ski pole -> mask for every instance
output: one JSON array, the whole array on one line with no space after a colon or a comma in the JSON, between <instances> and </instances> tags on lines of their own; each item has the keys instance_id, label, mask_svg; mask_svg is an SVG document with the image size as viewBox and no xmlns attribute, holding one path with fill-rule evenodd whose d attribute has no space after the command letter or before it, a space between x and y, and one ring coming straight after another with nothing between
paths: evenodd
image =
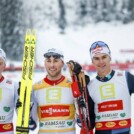
<instances>
[{"instance_id":1,"label":"ski pole","mask_svg":"<svg viewBox=\"0 0 134 134\"><path fill-rule=\"evenodd\" d=\"M76 99L76 103L78 108L79 116L82 126L80 134L93 134L92 132L94 131L90 130L89 129L90 122L89 114L87 114L88 112L88 108L87 110L86 105L88 105L87 103L85 106L85 101L80 101L82 102L81 105L79 100L84 100L86 99L82 97L85 97L84 93L85 95L83 88L84 90L84 85L86 88L86 83L84 83L85 81L84 82L84 77L79 77L82 76L80 72L77 78L76 74L73 71L73 64L69 63L67 63L69 70L72 80L72 89L73 95ZM81 84L79 85L78 86L78 81ZM88 118L88 122L87 124L87 120ZM83 73L82 73L83 75L85 74Z\"/></svg>"}]
</instances>

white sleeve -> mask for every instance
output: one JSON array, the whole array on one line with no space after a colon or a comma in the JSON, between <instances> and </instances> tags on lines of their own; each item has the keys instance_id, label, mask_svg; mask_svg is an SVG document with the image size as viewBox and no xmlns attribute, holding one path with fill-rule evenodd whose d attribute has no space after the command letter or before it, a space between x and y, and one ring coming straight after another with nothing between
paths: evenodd
<instances>
[{"instance_id":1,"label":"white sleeve","mask_svg":"<svg viewBox=\"0 0 134 134\"><path fill-rule=\"evenodd\" d=\"M38 105L35 97L35 93L33 89L32 88L31 101L31 107L30 116L36 123L37 125L38 121Z\"/></svg>"},{"instance_id":2,"label":"white sleeve","mask_svg":"<svg viewBox=\"0 0 134 134\"><path fill-rule=\"evenodd\" d=\"M19 97L18 91L19 89L19 82L14 82L14 99L15 107L17 102L17 101Z\"/></svg>"}]
</instances>

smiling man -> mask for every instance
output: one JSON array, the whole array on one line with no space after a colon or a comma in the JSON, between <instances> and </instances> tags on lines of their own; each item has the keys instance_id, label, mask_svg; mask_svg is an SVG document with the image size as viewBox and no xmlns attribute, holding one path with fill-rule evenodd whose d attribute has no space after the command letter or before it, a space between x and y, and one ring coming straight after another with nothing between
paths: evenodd
<instances>
[{"instance_id":1,"label":"smiling man","mask_svg":"<svg viewBox=\"0 0 134 134\"><path fill-rule=\"evenodd\" d=\"M34 84L33 88L34 88L32 96L32 99L34 104L31 113L31 115L36 122L38 118L39 122L39 134L75 134L75 112L74 99L72 93L70 80L63 75L62 74L62 69L64 65L64 57L63 53L60 50L53 48L47 51L44 55L45 59L44 63L47 73L47 75L40 81Z\"/></svg>"},{"instance_id":2,"label":"smiling man","mask_svg":"<svg viewBox=\"0 0 134 134\"><path fill-rule=\"evenodd\" d=\"M130 134L131 120L131 94L134 93L134 76L128 72L124 71L114 70L112 69L110 64L111 62L111 52L107 44L101 41L97 41L92 44L90 48L90 53L93 65L95 66L97 72L97 76L89 83L88 88L89 93L91 98L90 97L91 100L94 104L94 112L96 117L95 120L96 123L95 128L95 134Z\"/></svg>"},{"instance_id":3,"label":"smiling man","mask_svg":"<svg viewBox=\"0 0 134 134\"><path fill-rule=\"evenodd\" d=\"M110 65L111 61L111 52L108 45L105 43L101 41L97 41L92 44L89 50L92 62L95 67L97 72L97 76L96 76L91 80L87 86L88 90L88 98L89 108L93 110L89 110L90 116L90 120L93 121L95 120L95 134L130 134L131 122L132 118L131 117L131 96L133 92L134 94L134 75L127 71L119 70L113 70ZM74 64L74 68L78 69L77 68L81 65L77 64ZM74 70L74 72L77 72L81 70L79 70Z\"/></svg>"}]
</instances>

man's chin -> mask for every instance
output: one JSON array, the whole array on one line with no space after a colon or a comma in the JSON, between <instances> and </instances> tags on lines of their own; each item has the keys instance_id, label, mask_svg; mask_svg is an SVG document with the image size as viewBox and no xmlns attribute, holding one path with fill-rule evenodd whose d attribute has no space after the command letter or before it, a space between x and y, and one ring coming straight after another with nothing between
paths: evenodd
<instances>
[{"instance_id":1,"label":"man's chin","mask_svg":"<svg viewBox=\"0 0 134 134\"><path fill-rule=\"evenodd\" d=\"M56 77L57 75L53 73L48 74L52 77Z\"/></svg>"}]
</instances>

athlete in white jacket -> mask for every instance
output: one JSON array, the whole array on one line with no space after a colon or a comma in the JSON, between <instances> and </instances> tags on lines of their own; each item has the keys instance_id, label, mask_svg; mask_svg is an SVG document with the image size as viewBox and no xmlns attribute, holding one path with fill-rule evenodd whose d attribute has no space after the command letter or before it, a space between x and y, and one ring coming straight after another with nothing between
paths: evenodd
<instances>
[{"instance_id":1,"label":"athlete in white jacket","mask_svg":"<svg viewBox=\"0 0 134 134\"><path fill-rule=\"evenodd\" d=\"M87 86L88 90L88 99L90 111L90 116L91 124L95 124L95 134L128 134L132 133L130 129L132 120L131 113L131 96L134 92L134 75L127 71L118 70L114 70L112 69L110 64L111 60L111 52L107 44L101 41L97 41L92 44L90 48L90 53L93 65L95 66L97 72L97 76L92 79ZM75 66L75 68L79 68L77 67ZM78 64L74 64L77 65L78 67Z\"/></svg>"},{"instance_id":2,"label":"athlete in white jacket","mask_svg":"<svg viewBox=\"0 0 134 134\"><path fill-rule=\"evenodd\" d=\"M16 83L9 79L4 77L2 74L2 73L4 70L6 66L6 55L4 51L0 47L0 134L14 134L13 129L14 128L13 125L13 121L14 111L16 106L16 102L18 97L17 88L18 90L18 83Z\"/></svg>"}]
</instances>

